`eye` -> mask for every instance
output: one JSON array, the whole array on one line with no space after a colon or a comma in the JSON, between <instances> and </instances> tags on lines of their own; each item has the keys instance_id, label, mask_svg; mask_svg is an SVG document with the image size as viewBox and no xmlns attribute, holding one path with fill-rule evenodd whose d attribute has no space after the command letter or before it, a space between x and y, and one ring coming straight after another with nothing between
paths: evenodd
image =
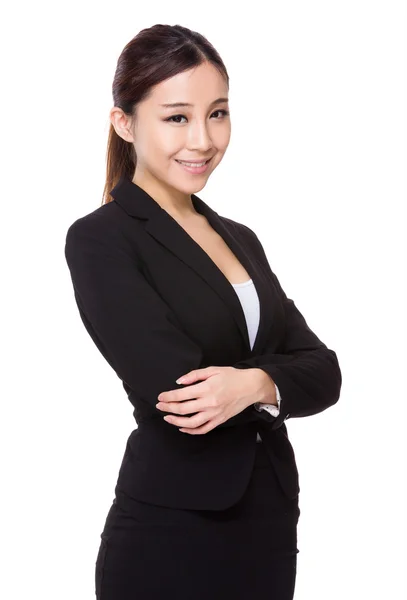
<instances>
[{"instance_id":1,"label":"eye","mask_svg":"<svg viewBox=\"0 0 407 600\"><path fill-rule=\"evenodd\" d=\"M225 116L229 115L229 111L225 110L217 109L219 110L217 110L212 114L219 113L223 113L223 116Z\"/></svg>"},{"instance_id":2,"label":"eye","mask_svg":"<svg viewBox=\"0 0 407 600\"><path fill-rule=\"evenodd\" d=\"M173 122L178 124L182 124L178 121L173 121L173 119L183 118L187 118L183 115L179 114L178 115L174 115L164 119L164 121L169 122ZM221 110L219 109L213 112L212 115L218 113L223 113L222 119L223 118L231 113L228 112L230 111L224 110L223 109ZM217 118L216 120L222 120L218 118Z\"/></svg>"}]
</instances>

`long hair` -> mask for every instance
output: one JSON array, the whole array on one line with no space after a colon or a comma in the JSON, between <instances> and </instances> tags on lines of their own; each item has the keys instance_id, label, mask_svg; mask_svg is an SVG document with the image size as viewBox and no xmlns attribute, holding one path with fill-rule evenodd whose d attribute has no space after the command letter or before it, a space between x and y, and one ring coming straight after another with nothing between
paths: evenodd
<instances>
[{"instance_id":1,"label":"long hair","mask_svg":"<svg viewBox=\"0 0 407 600\"><path fill-rule=\"evenodd\" d=\"M158 24L142 30L126 44L118 59L112 87L112 91L114 106L121 108L126 115L135 116L137 104L147 98L153 86L179 73L199 65L206 61L211 63L221 72L229 86L229 77L225 66L217 51L204 36L183 26ZM123 174L133 179L137 158L133 144L118 136L111 122L109 129L106 158L106 179L103 194L102 205L112 201L110 192Z\"/></svg>"}]
</instances>

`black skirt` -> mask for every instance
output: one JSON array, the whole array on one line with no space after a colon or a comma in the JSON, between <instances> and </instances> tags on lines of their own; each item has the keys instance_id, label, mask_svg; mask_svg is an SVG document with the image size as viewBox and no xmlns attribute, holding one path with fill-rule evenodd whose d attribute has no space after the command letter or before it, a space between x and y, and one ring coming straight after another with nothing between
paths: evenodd
<instances>
[{"instance_id":1,"label":"black skirt","mask_svg":"<svg viewBox=\"0 0 407 600\"><path fill-rule=\"evenodd\" d=\"M288 499L279 483L262 442L258 442L254 467L249 485L238 503L222 511L177 509L149 504L121 495L115 497L106 518L95 566L96 600L222 600L229 598L236 600L250 600L256 597L274 600L292 600L295 586L297 559L297 525L300 513L298 498Z\"/></svg>"}]
</instances>

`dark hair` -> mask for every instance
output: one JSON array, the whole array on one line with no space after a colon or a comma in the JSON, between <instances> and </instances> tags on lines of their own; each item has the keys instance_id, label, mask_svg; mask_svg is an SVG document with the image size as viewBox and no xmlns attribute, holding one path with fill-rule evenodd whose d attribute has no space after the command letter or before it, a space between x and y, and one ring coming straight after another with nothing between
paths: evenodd
<instances>
[{"instance_id":1,"label":"dark hair","mask_svg":"<svg viewBox=\"0 0 407 600\"><path fill-rule=\"evenodd\" d=\"M217 51L204 36L180 25L157 24L149 28L141 30L124 48L118 59L112 89L114 106L121 108L127 115L134 116L137 104L148 97L152 87L172 76L201 64L206 61L211 63L221 72L229 86L229 77L225 66ZM106 157L106 180L103 194L102 205L112 200L110 192L123 174L133 178L137 159L133 144L125 140L117 134L111 122L110 124Z\"/></svg>"}]
</instances>

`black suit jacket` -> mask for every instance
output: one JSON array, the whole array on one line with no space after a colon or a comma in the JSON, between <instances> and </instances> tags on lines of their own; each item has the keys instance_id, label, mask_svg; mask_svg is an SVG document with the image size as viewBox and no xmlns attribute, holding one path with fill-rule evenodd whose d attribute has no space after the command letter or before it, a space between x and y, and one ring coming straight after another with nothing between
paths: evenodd
<instances>
[{"instance_id":1,"label":"black suit jacket","mask_svg":"<svg viewBox=\"0 0 407 600\"><path fill-rule=\"evenodd\" d=\"M260 241L249 227L218 214L196 195L191 195L194 207L222 237L253 280L260 302L260 322L254 345L251 350L243 309L233 287L208 255L151 196L124 175L110 193L115 199L71 223L66 235L65 254L81 319L97 347L119 377L134 409L133 414L138 425L128 438L115 489L140 500L171 507L195 509L221 509L231 506L243 495L251 476L256 448L256 432L259 431L283 489L289 498L295 498L299 491L298 473L294 453L284 421L288 418L302 417L318 413L338 402L342 380L337 357L311 330L292 300L286 296L276 276L271 269ZM264 369L277 384L282 398L279 417L251 406L206 434L190 435L163 420L165 413L155 407L159 392L181 388L174 380L187 372L212 365Z\"/></svg>"}]
</instances>

